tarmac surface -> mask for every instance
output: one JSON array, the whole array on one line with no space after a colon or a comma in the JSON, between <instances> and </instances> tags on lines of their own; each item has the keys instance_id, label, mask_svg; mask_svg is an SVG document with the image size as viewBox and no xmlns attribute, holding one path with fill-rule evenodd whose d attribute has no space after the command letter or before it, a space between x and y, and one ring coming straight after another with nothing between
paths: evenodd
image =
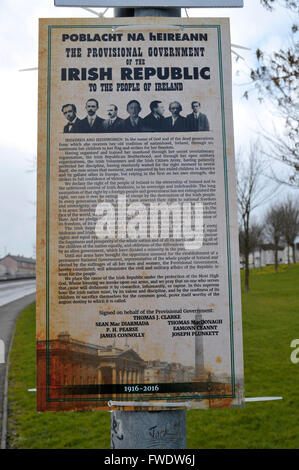
<instances>
[{"instance_id":1,"label":"tarmac surface","mask_svg":"<svg viewBox=\"0 0 299 470\"><path fill-rule=\"evenodd\" d=\"M28 279L26 280L22 280L4 281L0 282L0 307L20 298L26 296L35 292L36 287L36 283L35 279Z\"/></svg>"},{"instance_id":2,"label":"tarmac surface","mask_svg":"<svg viewBox=\"0 0 299 470\"><path fill-rule=\"evenodd\" d=\"M3 424L3 419L6 420L5 399L5 380L7 369L7 363L10 345L14 331L16 320L18 316L24 309L35 301L35 280L24 281L7 281L0 284L0 337L1 345L5 347L4 354L4 362L0 363L0 437L2 436L3 426L4 428L6 423ZM9 300L13 298L13 302Z\"/></svg>"}]
</instances>

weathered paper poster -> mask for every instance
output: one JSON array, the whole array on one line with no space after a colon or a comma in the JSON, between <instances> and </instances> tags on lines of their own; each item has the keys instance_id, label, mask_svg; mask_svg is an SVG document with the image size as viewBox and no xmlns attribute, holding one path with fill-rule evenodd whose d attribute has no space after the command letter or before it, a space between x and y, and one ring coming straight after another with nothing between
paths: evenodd
<instances>
[{"instance_id":1,"label":"weathered paper poster","mask_svg":"<svg viewBox=\"0 0 299 470\"><path fill-rule=\"evenodd\" d=\"M37 287L37 384L38 410L96 409L108 407L108 402L124 409L140 409L145 402L164 409L167 403L180 407L187 402L195 408L242 406L244 399L238 241L235 188L229 23L227 19L135 18L107 19L40 19L38 180Z\"/></svg>"}]
</instances>

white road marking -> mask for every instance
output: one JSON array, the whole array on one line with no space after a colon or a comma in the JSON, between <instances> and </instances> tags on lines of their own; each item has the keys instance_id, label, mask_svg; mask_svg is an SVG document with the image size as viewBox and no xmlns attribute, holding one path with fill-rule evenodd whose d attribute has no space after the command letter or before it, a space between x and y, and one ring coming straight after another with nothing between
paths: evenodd
<instances>
[{"instance_id":1,"label":"white road marking","mask_svg":"<svg viewBox=\"0 0 299 470\"><path fill-rule=\"evenodd\" d=\"M0 364L4 364L5 362L5 344L3 340L1 338L0 341Z\"/></svg>"}]
</instances>

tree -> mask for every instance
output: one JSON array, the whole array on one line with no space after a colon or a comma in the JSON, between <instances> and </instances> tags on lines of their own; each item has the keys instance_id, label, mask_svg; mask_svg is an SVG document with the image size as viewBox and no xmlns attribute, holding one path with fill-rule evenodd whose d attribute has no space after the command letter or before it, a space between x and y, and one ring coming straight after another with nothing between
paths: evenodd
<instances>
[{"instance_id":1,"label":"tree","mask_svg":"<svg viewBox=\"0 0 299 470\"><path fill-rule=\"evenodd\" d=\"M250 243L251 235L250 224L252 212L259 206L275 193L276 188L269 188L265 183L263 176L263 167L264 163L262 158L259 144L257 142L250 145L249 158L247 164L241 162L239 157L237 164L237 190L238 206L240 218L240 231L241 237L240 241L242 248L245 264L245 292L249 292L249 255L251 251Z\"/></svg>"},{"instance_id":2,"label":"tree","mask_svg":"<svg viewBox=\"0 0 299 470\"><path fill-rule=\"evenodd\" d=\"M288 198L282 205L281 210L282 208L282 219L281 223L282 227L282 235L287 245L288 249L288 265L290 262L289 247L292 247L293 257L293 263L296 263L296 259L295 240L299 232L299 204L293 201L292 199Z\"/></svg>"},{"instance_id":3,"label":"tree","mask_svg":"<svg viewBox=\"0 0 299 470\"><path fill-rule=\"evenodd\" d=\"M248 236L247 234L248 240L248 253L254 254L256 250L260 247L263 242L263 226L257 223L251 223L249 227ZM240 252L245 258L246 248L246 236L243 228L240 226L239 233L239 238ZM254 256L253 258L253 263L255 264Z\"/></svg>"},{"instance_id":4,"label":"tree","mask_svg":"<svg viewBox=\"0 0 299 470\"><path fill-rule=\"evenodd\" d=\"M269 10L272 11L275 5L282 5L286 7L296 11L297 8L298 10L298 5L297 0L260 0L262 5Z\"/></svg>"},{"instance_id":5,"label":"tree","mask_svg":"<svg viewBox=\"0 0 299 470\"><path fill-rule=\"evenodd\" d=\"M267 145L266 150L263 152L271 159L277 160L283 163L289 169L287 177L277 173L272 167L272 175L274 179L296 187L299 187L299 147L298 143L299 103L298 83L299 73L299 55L298 26L294 24L291 30L291 36L290 43L283 48L270 54L266 54L260 49L256 49L256 56L258 63L257 67L251 70L251 78L258 90L260 101L264 101L266 96L274 104L278 114L284 121L285 125L285 131L283 134L278 132L274 129L272 133L267 132L263 134ZM293 11L299 11L298 2L294 0L261 0L262 5L271 10L275 5L282 5ZM245 92L245 97L248 97L248 92Z\"/></svg>"},{"instance_id":6,"label":"tree","mask_svg":"<svg viewBox=\"0 0 299 470\"><path fill-rule=\"evenodd\" d=\"M292 186L299 186L299 148L298 144L299 118L298 80L299 76L299 43L293 38L292 44L285 50L281 49L271 55L266 55L259 49L255 52L258 60L258 66L255 70L251 70L251 78L255 83L259 93L261 102L266 95L275 106L278 114L284 121L285 125L285 131L283 135L275 130L271 133L262 133L267 145L264 152L268 157L281 162L290 169L288 177L283 181ZM281 182L281 176L274 171L274 177Z\"/></svg>"},{"instance_id":7,"label":"tree","mask_svg":"<svg viewBox=\"0 0 299 470\"><path fill-rule=\"evenodd\" d=\"M250 251L253 255L253 263L255 267L255 261L254 254L256 250L260 248L263 243L264 239L264 232L263 234L264 228L262 224L255 223L252 223L250 227Z\"/></svg>"},{"instance_id":8,"label":"tree","mask_svg":"<svg viewBox=\"0 0 299 470\"><path fill-rule=\"evenodd\" d=\"M278 256L279 244L282 238L282 224L283 210L281 204L278 204L271 207L268 211L266 215L265 222L265 233L267 237L269 242L273 244L274 252L274 256L275 272L278 273Z\"/></svg>"}]
</instances>

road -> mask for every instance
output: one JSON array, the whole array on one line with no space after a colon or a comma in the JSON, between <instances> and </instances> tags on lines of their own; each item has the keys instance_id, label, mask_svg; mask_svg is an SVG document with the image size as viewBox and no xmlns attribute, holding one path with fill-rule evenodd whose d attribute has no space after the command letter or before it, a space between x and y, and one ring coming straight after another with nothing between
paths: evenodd
<instances>
[{"instance_id":1,"label":"road","mask_svg":"<svg viewBox=\"0 0 299 470\"><path fill-rule=\"evenodd\" d=\"M6 368L9 349L10 344L13 333L16 320L19 314L29 305L35 301L35 280L24 280L20 281L8 281L0 283L0 339L2 346L4 342L5 351L4 358L5 362L0 364L0 439L2 434L3 409L4 399L4 391Z\"/></svg>"}]
</instances>

